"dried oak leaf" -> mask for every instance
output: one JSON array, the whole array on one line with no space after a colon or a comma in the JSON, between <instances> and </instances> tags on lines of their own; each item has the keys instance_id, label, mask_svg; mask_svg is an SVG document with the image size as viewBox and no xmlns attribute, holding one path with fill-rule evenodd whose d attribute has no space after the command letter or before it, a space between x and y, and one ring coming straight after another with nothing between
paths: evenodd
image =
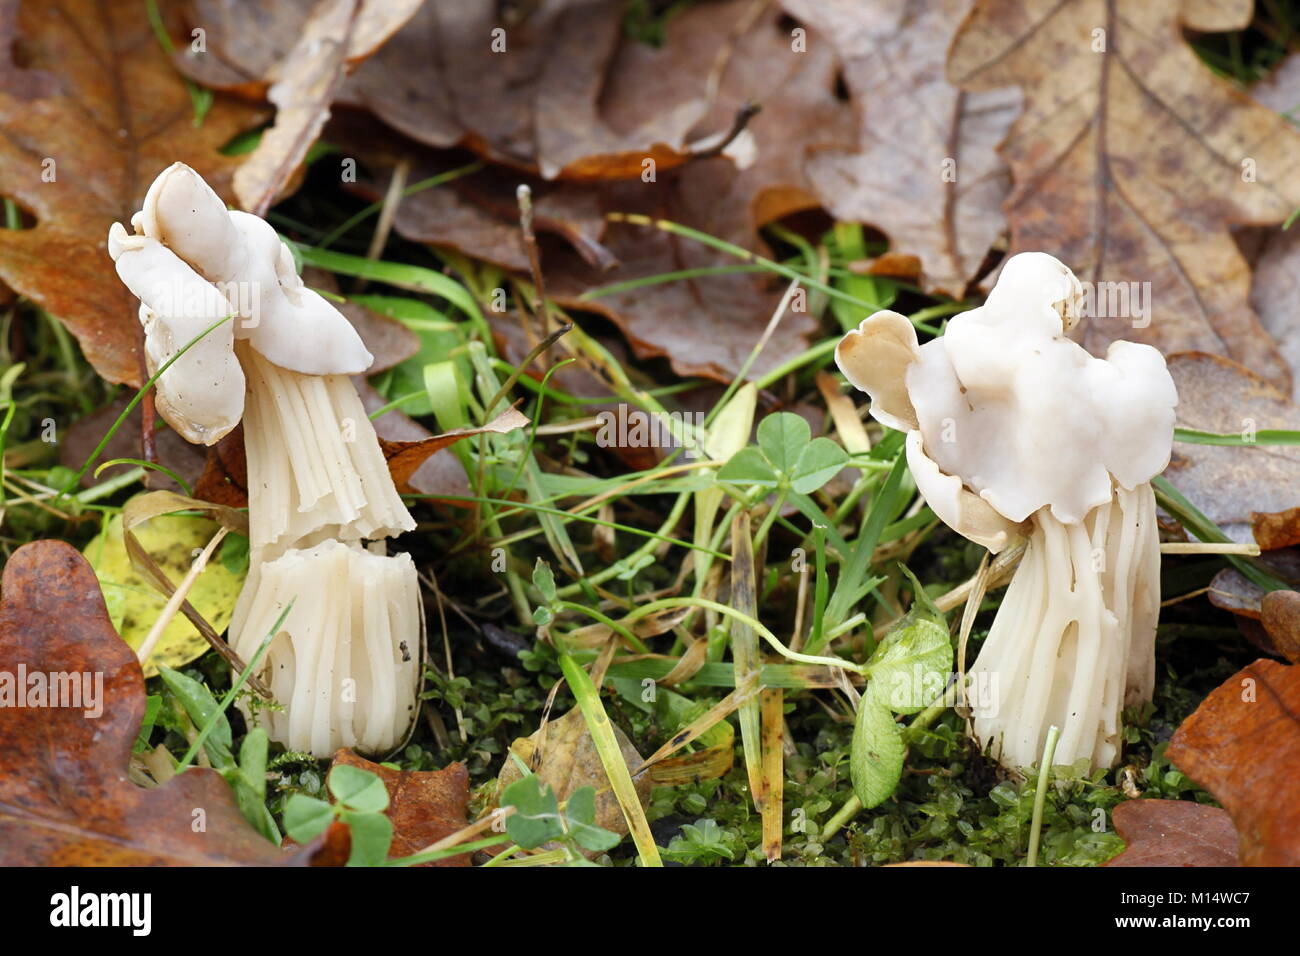
<instances>
[{"instance_id":1,"label":"dried oak leaf","mask_svg":"<svg viewBox=\"0 0 1300 956\"><path fill-rule=\"evenodd\" d=\"M1261 658L1244 668L1211 693L1175 733L1166 754L1185 773L1214 796L1230 813L1239 835L1240 864L1250 866L1300 866L1300 796L1295 768L1300 765L1300 668Z\"/></svg>"},{"instance_id":2,"label":"dried oak leaf","mask_svg":"<svg viewBox=\"0 0 1300 956\"><path fill-rule=\"evenodd\" d=\"M406 856L420 851L468 825L469 782L465 765L457 762L437 771L398 771L367 760L346 749L340 749L334 755L332 766L346 765L374 773L382 780L389 794L390 802L385 814L393 824L393 838L389 853L390 858ZM435 867L462 867L472 865L470 853L458 855L423 865Z\"/></svg>"},{"instance_id":3,"label":"dried oak leaf","mask_svg":"<svg viewBox=\"0 0 1300 956\"><path fill-rule=\"evenodd\" d=\"M95 574L80 553L61 541L45 540L24 545L11 556L4 570L0 613L0 737L0 865L90 866L201 865L309 865L322 847L320 840L293 854L284 853L250 827L237 808L229 786L215 771L193 768L150 790L138 787L128 779L128 764L145 708L144 681L135 656L111 627ZM80 691L89 675L96 700L71 694L67 676L77 677ZM33 697L38 674L44 682L43 704ZM55 706L53 675L59 675L59 703L79 706Z\"/></svg>"},{"instance_id":4,"label":"dried oak leaf","mask_svg":"<svg viewBox=\"0 0 1300 956\"><path fill-rule=\"evenodd\" d=\"M486 433L504 434L528 425L530 420L515 408L509 408L482 427L457 429L443 434L408 440L389 440L379 435L378 440L396 487L402 492L431 495L459 493L459 484L449 475L447 479L453 486L450 490L423 484L419 487L411 483L414 477L432 457L464 438ZM209 450L205 468L194 487L194 497L207 501L232 507L247 506L247 465L241 424Z\"/></svg>"},{"instance_id":5,"label":"dried oak leaf","mask_svg":"<svg viewBox=\"0 0 1300 956\"><path fill-rule=\"evenodd\" d=\"M1251 542L1253 528L1264 527L1264 516L1275 515L1300 507L1300 448L1262 445L1214 446L1175 442L1165 477L1236 542ZM1177 422L1180 426L1212 432L1245 435L1265 429L1300 429L1300 409L1279 389L1250 370L1220 356L1196 353L1170 355L1167 363L1179 395ZM1283 531L1275 523L1267 526L1258 543L1265 548L1282 540Z\"/></svg>"},{"instance_id":6,"label":"dried oak leaf","mask_svg":"<svg viewBox=\"0 0 1300 956\"><path fill-rule=\"evenodd\" d=\"M140 4L132 0L67 0L57 5L27 3L13 13L14 0L0 1L0 50L21 49L21 68L7 66L0 94L0 194L13 199L37 220L33 229L0 230L0 280L61 319L80 342L87 360L109 381L137 386L142 383L137 302L117 279L106 249L107 231L114 221L128 222L156 174L176 160L192 166L224 196L236 161L217 151L237 133L259 122L261 111L217 97L200 127L193 126L194 110L186 88L158 44Z\"/></svg>"},{"instance_id":7,"label":"dried oak leaf","mask_svg":"<svg viewBox=\"0 0 1300 956\"><path fill-rule=\"evenodd\" d=\"M565 307L600 313L621 328L637 358L667 357L677 374L730 381L740 369L762 335L781 297L768 283L747 273L704 274L672 281L608 291L604 288L684 270L717 268L736 265L736 260L692 240L652 227L612 221L601 241L620 263L616 269L603 272L591 268L575 254L555 249L545 264L548 294ZM601 201L609 211L630 212L691 224L693 205L704 197L688 195L681 180L665 178L656 184L618 184L607 187ZM803 352L818 323L809 313L790 311L749 372L755 378ZM707 163L728 163L726 159L710 159Z\"/></svg>"},{"instance_id":8,"label":"dried oak leaf","mask_svg":"<svg viewBox=\"0 0 1300 956\"><path fill-rule=\"evenodd\" d=\"M1195 350L1228 355L1289 394L1292 374L1248 303L1250 272L1228 229L1235 225L1269 225L1283 221L1300 203L1300 134L1280 117L1208 70L1181 36L1180 29L1219 31L1243 28L1251 18L1250 1L1164 0L1127 4L1096 0L980 0L959 29L947 63L949 80L971 93L1018 84L1024 91L1025 107L1000 150L1011 167L1015 187L1005 206L1011 224L1011 253L1040 249L1062 258L1095 291L1094 304L1112 289L1138 290L1151 312L1122 307L1118 294L1088 322L1083 342L1098 355L1115 339L1141 340L1167 353Z\"/></svg>"},{"instance_id":9,"label":"dried oak leaf","mask_svg":"<svg viewBox=\"0 0 1300 956\"><path fill-rule=\"evenodd\" d=\"M807 173L821 202L837 219L869 223L890 237L892 250L921 258L923 288L960 297L981 266L992 244L1006 231L1002 205L1010 190L1010 173L996 149L1020 111L1020 93L1013 88L964 92L949 84L944 73L949 44L970 0L896 0L867 4L852 0L781 0L788 13L817 29L838 51L860 125L858 146L853 150L819 149L809 159Z\"/></svg>"},{"instance_id":10,"label":"dried oak leaf","mask_svg":"<svg viewBox=\"0 0 1300 956\"><path fill-rule=\"evenodd\" d=\"M1212 580L1207 595L1213 605L1234 614L1237 627L1245 639L1265 654L1293 658L1295 648L1288 649L1287 644L1262 624L1264 601L1270 592L1266 592L1234 567L1228 565L1218 572ZM1300 548L1282 548L1265 552L1256 560L1269 572L1282 581L1294 586L1300 585Z\"/></svg>"},{"instance_id":11,"label":"dried oak leaf","mask_svg":"<svg viewBox=\"0 0 1300 956\"><path fill-rule=\"evenodd\" d=\"M1136 799L1119 804L1113 812L1112 819L1116 832L1127 844L1126 849L1103 865L1108 867L1207 866L1237 866L1237 833L1226 810L1186 801L1153 799Z\"/></svg>"},{"instance_id":12,"label":"dried oak leaf","mask_svg":"<svg viewBox=\"0 0 1300 956\"><path fill-rule=\"evenodd\" d=\"M497 162L540 173L545 178L605 179L640 175L642 158L650 157L664 170L687 159L686 136L706 108L695 90L680 91L670 76L657 86L660 94L649 113L618 116L621 126L607 120L601 109L607 68L622 39L622 7L602 0L562 0L535 6L527 16L512 24L499 19L496 0L462 0L454 4L426 3L407 26L345 83L341 101L371 110L385 122L421 143L441 148L463 146Z\"/></svg>"},{"instance_id":13,"label":"dried oak leaf","mask_svg":"<svg viewBox=\"0 0 1300 956\"><path fill-rule=\"evenodd\" d=\"M1254 269L1250 300L1251 306L1257 313L1263 326L1276 340L1281 354L1293 371L1300 369L1300 324L1295 320L1300 311L1300 228L1294 225L1289 229L1249 230L1257 234L1238 243L1247 248L1246 254ZM1291 55L1264 81L1253 86L1250 93L1260 104L1280 114L1295 126L1300 126L1300 55ZM1292 400L1300 399L1300 375L1293 375Z\"/></svg>"}]
</instances>

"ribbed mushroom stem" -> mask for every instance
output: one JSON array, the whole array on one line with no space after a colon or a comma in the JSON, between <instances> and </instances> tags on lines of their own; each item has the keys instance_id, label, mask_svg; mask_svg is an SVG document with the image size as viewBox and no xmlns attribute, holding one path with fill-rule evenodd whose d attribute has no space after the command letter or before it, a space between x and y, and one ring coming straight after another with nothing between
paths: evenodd
<instances>
[{"instance_id":1,"label":"ribbed mushroom stem","mask_svg":"<svg viewBox=\"0 0 1300 956\"><path fill-rule=\"evenodd\" d=\"M362 541L386 538L415 526L394 486L372 426L351 380L345 375L317 376L281 369L243 341L235 346L248 383L244 419L250 519L250 569L229 627L235 649L248 661L291 599L296 602L258 668L284 711L243 712L286 746L326 758L342 746L376 754L397 745L408 729L416 704L423 632L418 577L410 557L364 550Z\"/></svg>"},{"instance_id":2,"label":"ribbed mushroom stem","mask_svg":"<svg viewBox=\"0 0 1300 956\"><path fill-rule=\"evenodd\" d=\"M254 549L267 548L266 560L278 555L277 546L292 547L323 531L343 540L372 539L392 536L414 528L414 522L396 490L366 411L349 377L341 375L316 376L285 370L270 362L242 341L235 345L248 383L244 421L250 507L251 544Z\"/></svg>"},{"instance_id":3,"label":"ribbed mushroom stem","mask_svg":"<svg viewBox=\"0 0 1300 956\"><path fill-rule=\"evenodd\" d=\"M1111 766L1119 755L1122 708L1150 700L1154 675L1153 653L1159 594L1159 557L1152 487L1145 482L1129 492L1116 484L1111 501L1092 510L1081 523L1065 524L1055 519L1047 507L1032 515L1028 546L971 673L971 687L989 696L975 701L975 738L991 746L995 755L1008 766L1028 766L1038 761L1049 726L1062 728L1053 763L1065 765L1086 757L1093 766Z\"/></svg>"},{"instance_id":4,"label":"ribbed mushroom stem","mask_svg":"<svg viewBox=\"0 0 1300 956\"><path fill-rule=\"evenodd\" d=\"M242 656L249 659L292 599L293 606L264 657L263 673L283 711L265 709L245 715L288 748L326 758L343 746L371 753L386 751L400 743L414 715L422 648L418 577L409 555L386 556L370 553L356 544L328 541L306 549L291 549L261 567L258 581L233 648Z\"/></svg>"}]
</instances>

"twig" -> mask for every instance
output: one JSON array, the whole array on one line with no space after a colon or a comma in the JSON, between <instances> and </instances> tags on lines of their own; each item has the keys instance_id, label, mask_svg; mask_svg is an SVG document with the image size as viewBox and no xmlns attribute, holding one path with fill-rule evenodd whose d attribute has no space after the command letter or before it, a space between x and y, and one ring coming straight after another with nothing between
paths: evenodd
<instances>
[{"instance_id":1,"label":"twig","mask_svg":"<svg viewBox=\"0 0 1300 956\"><path fill-rule=\"evenodd\" d=\"M520 225L527 254L534 290L533 299L529 306L534 315L540 317L543 339L551 335L551 325L549 311L546 305L544 279L533 225L534 213L530 186L520 183L516 192L520 213Z\"/></svg>"}]
</instances>

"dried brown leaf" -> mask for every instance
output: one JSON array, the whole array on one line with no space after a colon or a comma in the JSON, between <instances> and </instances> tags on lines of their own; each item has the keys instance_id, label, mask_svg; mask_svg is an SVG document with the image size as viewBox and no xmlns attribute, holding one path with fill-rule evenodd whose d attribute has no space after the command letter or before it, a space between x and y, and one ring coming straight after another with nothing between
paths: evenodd
<instances>
[{"instance_id":1,"label":"dried brown leaf","mask_svg":"<svg viewBox=\"0 0 1300 956\"><path fill-rule=\"evenodd\" d=\"M259 144L235 173L233 186L242 208L261 217L290 180L329 118L330 108L348 70L370 54L411 18L423 0L385 0L381 3L362 0L320 0L300 28L295 43L284 60L273 63L265 78L272 81L266 96L277 109L274 124L264 132Z\"/></svg>"},{"instance_id":2,"label":"dried brown leaf","mask_svg":"<svg viewBox=\"0 0 1300 956\"><path fill-rule=\"evenodd\" d=\"M389 794L390 802L385 814L393 824L393 838L389 853L390 859L411 855L464 828L468 823L469 784L467 771L463 763L452 763L439 771L399 771L365 759L346 749L341 749L334 754L332 766L346 765L374 773L382 780ZM421 865L435 867L463 867L471 865L471 854L461 854Z\"/></svg>"},{"instance_id":3,"label":"dried brown leaf","mask_svg":"<svg viewBox=\"0 0 1300 956\"><path fill-rule=\"evenodd\" d=\"M530 420L515 408L509 408L482 427L458 429L422 440L393 442L380 439L380 444L388 464L390 472L399 491L413 491L409 483L413 474L433 454L465 438L486 433L505 434L528 425Z\"/></svg>"},{"instance_id":4,"label":"dried brown leaf","mask_svg":"<svg viewBox=\"0 0 1300 956\"><path fill-rule=\"evenodd\" d=\"M1002 204L1010 190L1010 173L996 149L1020 111L1020 95L1015 89L995 89L966 93L949 84L944 73L949 44L970 0L894 0L866 5L853 0L781 0L786 11L817 29L838 51L858 115L859 143L855 150L819 150L809 161L808 175L822 203L837 219L869 223L891 237L891 250L921 258L924 288L960 297L981 266L991 246L1006 230Z\"/></svg>"},{"instance_id":5,"label":"dried brown leaf","mask_svg":"<svg viewBox=\"0 0 1300 956\"><path fill-rule=\"evenodd\" d=\"M1125 850L1103 865L1110 867L1197 866L1237 866L1237 835L1227 810L1186 801L1149 799L1138 799L1119 804L1113 812L1112 819L1116 832L1128 845Z\"/></svg>"},{"instance_id":6,"label":"dried brown leaf","mask_svg":"<svg viewBox=\"0 0 1300 956\"><path fill-rule=\"evenodd\" d=\"M1300 778L1294 772L1300 758L1300 668L1261 658L1244 668L1211 693L1175 733L1166 754L1184 772L1213 795L1228 810L1239 834L1239 861L1246 866L1300 866Z\"/></svg>"},{"instance_id":7,"label":"dried brown leaf","mask_svg":"<svg viewBox=\"0 0 1300 956\"><path fill-rule=\"evenodd\" d=\"M1018 84L1024 91L1026 107L1001 149L1016 183L1006 205L1012 234L1011 251L1042 250L1058 256L1087 283L1148 283L1149 323L1132 308L1100 309L1087 324L1085 344L1098 355L1116 338L1147 342L1168 353L1195 350L1230 356L1289 394L1292 374L1248 303L1250 272L1228 229L1235 225L1269 225L1283 221L1300 203L1300 132L1202 65L1179 31L1241 29L1251 18L1250 0L1222 4L1165 0L1126 5L1100 0L985 0L976 4L954 39L948 66L949 80L971 93Z\"/></svg>"},{"instance_id":8,"label":"dried brown leaf","mask_svg":"<svg viewBox=\"0 0 1300 956\"><path fill-rule=\"evenodd\" d=\"M1212 446L1175 442L1165 477L1234 540L1248 543L1261 515L1281 513L1300 505L1300 449L1286 446ZM1219 433L1246 435L1265 429L1300 429L1300 409L1279 389L1250 370L1217 355L1186 353L1171 356L1167 362L1179 394L1177 422L1180 426Z\"/></svg>"},{"instance_id":9,"label":"dried brown leaf","mask_svg":"<svg viewBox=\"0 0 1300 956\"><path fill-rule=\"evenodd\" d=\"M0 865L156 866L163 865L309 865L323 848L320 840L291 855L274 846L245 822L225 781L214 771L193 768L150 790L129 781L127 769L145 708L144 681L135 655L112 629L93 570L77 551L65 543L47 540L26 544L12 555L4 570L0 626L0 692L23 692L26 706L0 706ZM96 715L87 697L76 701L79 706L34 706L30 696L35 675L72 675L91 679L102 711Z\"/></svg>"},{"instance_id":10,"label":"dried brown leaf","mask_svg":"<svg viewBox=\"0 0 1300 956\"><path fill-rule=\"evenodd\" d=\"M143 382L137 302L117 279L106 249L107 231L114 221L128 222L157 173L177 160L192 166L221 194L228 194L230 175L237 162L217 151L236 134L260 121L260 110L218 97L200 127L195 128L193 105L182 81L162 51L139 4L133 0L67 0L57 6L24 3L14 16L15 0L0 2L0 50L22 49L21 68L5 67L6 81L0 87L0 194L13 199L36 218L34 229L0 230L0 280L58 317L79 340L86 358L106 380L138 386Z\"/></svg>"},{"instance_id":11,"label":"dried brown leaf","mask_svg":"<svg viewBox=\"0 0 1300 956\"><path fill-rule=\"evenodd\" d=\"M1292 664L1300 663L1300 593L1289 590L1276 590L1263 595L1260 606L1260 621L1277 651Z\"/></svg>"}]
</instances>

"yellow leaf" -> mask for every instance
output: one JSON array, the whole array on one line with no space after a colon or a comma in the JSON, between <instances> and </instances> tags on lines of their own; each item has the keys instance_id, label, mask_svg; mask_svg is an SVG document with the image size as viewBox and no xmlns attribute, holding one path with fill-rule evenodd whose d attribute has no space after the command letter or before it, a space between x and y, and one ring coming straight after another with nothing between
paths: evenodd
<instances>
[{"instance_id":1,"label":"yellow leaf","mask_svg":"<svg viewBox=\"0 0 1300 956\"><path fill-rule=\"evenodd\" d=\"M137 650L168 600L132 568L123 541L122 519L120 514L109 521L103 532L86 547L84 554L95 569L113 625L130 647ZM189 569L195 556L219 529L218 523L198 516L162 515L136 527L138 541L174 583L181 580ZM228 625L244 576L232 573L215 557L198 577L187 599L219 634ZM156 676L159 664L177 668L200 657L210 648L207 642L184 616L178 613L165 629L144 672L146 677Z\"/></svg>"}]
</instances>

